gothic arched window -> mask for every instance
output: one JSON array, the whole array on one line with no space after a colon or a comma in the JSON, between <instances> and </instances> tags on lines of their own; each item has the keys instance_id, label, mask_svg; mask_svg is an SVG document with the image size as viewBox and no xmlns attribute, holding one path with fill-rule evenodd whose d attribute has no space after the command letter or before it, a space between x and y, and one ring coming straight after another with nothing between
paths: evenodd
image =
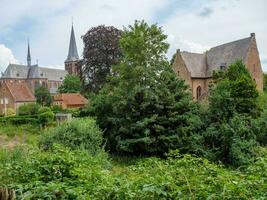
<instances>
[{"instance_id":1,"label":"gothic arched window","mask_svg":"<svg viewBox=\"0 0 267 200\"><path fill-rule=\"evenodd\" d=\"M196 97L197 95L197 99L199 99L201 95L201 91L202 93L201 89L202 91L201 86L198 86L196 90L196 95L197 93Z\"/></svg>"}]
</instances>

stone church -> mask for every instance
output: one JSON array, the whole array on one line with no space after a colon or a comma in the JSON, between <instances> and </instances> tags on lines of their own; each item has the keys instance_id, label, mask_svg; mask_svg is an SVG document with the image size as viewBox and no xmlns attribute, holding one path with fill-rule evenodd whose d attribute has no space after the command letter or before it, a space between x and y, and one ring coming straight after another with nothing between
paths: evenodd
<instances>
[{"instance_id":1,"label":"stone church","mask_svg":"<svg viewBox=\"0 0 267 200\"><path fill-rule=\"evenodd\" d=\"M31 55L29 41L28 44L27 61L27 65L15 64L9 64L5 71L0 79L2 81L6 81L13 82L17 81L22 82L27 82L28 86L33 93L36 88L40 86L43 86L48 88L51 94L56 94L59 86L61 85L64 79L67 74L78 74L78 68L79 58L76 43L73 25L72 24L71 30L71 34L69 46L69 50L67 58L65 61L65 70L59 69L41 67L36 64L32 65L31 59Z\"/></svg>"},{"instance_id":2,"label":"stone church","mask_svg":"<svg viewBox=\"0 0 267 200\"><path fill-rule=\"evenodd\" d=\"M7 109L11 108L16 111L19 106L28 103L32 103L36 101L34 94L35 89L40 86L47 87L53 96L57 93L58 87L62 84L64 79L67 74L73 74L77 75L79 71L78 69L78 65L80 61L78 54L75 37L73 25L72 24L71 30L71 34L69 46L69 50L67 58L65 61L65 70L59 69L41 67L37 64L32 65L31 57L30 45L28 41L27 60L27 65L17 64L9 64L6 69L0 78L0 115L4 113L6 114Z\"/></svg>"},{"instance_id":3,"label":"stone church","mask_svg":"<svg viewBox=\"0 0 267 200\"><path fill-rule=\"evenodd\" d=\"M245 65L249 71L254 81L256 82L257 88L259 91L263 91L263 73L256 41L255 33L251 33L250 37L231 42L214 47L204 53L195 53L183 51L178 50L175 57L173 65L173 69L177 75L184 79L189 86L191 90L194 99L198 100L204 98L208 93L209 88L209 84L212 79L212 75L213 71L228 69L226 68L237 60L242 60Z\"/></svg>"}]
</instances>

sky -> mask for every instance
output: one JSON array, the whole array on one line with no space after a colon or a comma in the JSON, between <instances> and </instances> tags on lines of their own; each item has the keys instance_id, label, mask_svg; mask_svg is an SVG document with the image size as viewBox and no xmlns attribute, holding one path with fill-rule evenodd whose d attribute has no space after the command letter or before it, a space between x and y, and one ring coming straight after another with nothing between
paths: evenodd
<instances>
[{"instance_id":1,"label":"sky","mask_svg":"<svg viewBox=\"0 0 267 200\"><path fill-rule=\"evenodd\" d=\"M267 0L152 0L39 0L0 0L0 72L3 72L9 63L18 63L25 64L27 53L27 40L29 39L31 48L32 64L38 63L40 66L60 68L64 68L64 62L67 56L72 20L73 19L74 26L79 55L82 56L83 48L83 44L81 38L91 27L101 25L111 25L120 29L134 23L134 20L144 20L151 24L156 23L163 28L164 32L168 35L168 40L170 47L168 54L169 57L175 53L177 48L183 51L188 51L201 53L214 46L244 38L249 37L251 32L255 32L263 70L267 73Z\"/></svg>"}]
</instances>

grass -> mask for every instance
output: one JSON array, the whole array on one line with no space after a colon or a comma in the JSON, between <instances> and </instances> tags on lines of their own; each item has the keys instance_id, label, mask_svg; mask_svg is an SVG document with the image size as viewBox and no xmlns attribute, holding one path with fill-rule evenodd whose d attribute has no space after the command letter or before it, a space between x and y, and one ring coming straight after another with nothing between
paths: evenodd
<instances>
[{"instance_id":1,"label":"grass","mask_svg":"<svg viewBox=\"0 0 267 200\"><path fill-rule=\"evenodd\" d=\"M34 145L37 141L38 136L39 138L40 131L39 127L37 127L33 125L28 124L26 125L20 125L16 126L9 124L0 124L0 145L3 147L7 147L11 148L17 145L21 144L25 144L25 143Z\"/></svg>"}]
</instances>

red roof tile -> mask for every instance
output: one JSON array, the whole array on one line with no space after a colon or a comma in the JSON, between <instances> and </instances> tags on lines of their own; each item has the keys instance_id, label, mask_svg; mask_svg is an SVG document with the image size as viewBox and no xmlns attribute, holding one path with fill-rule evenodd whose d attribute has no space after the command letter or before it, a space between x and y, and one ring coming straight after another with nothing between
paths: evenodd
<instances>
[{"instance_id":1,"label":"red roof tile","mask_svg":"<svg viewBox=\"0 0 267 200\"><path fill-rule=\"evenodd\" d=\"M88 103L88 100L80 94L78 93L61 93L63 94L59 94L55 96L54 97L54 101L65 101L63 102L67 105L84 105Z\"/></svg>"},{"instance_id":2,"label":"red roof tile","mask_svg":"<svg viewBox=\"0 0 267 200\"><path fill-rule=\"evenodd\" d=\"M22 82L16 81L13 82L9 81L5 82L5 83L11 94L16 102L32 102L37 100L29 88L26 82Z\"/></svg>"}]
</instances>

